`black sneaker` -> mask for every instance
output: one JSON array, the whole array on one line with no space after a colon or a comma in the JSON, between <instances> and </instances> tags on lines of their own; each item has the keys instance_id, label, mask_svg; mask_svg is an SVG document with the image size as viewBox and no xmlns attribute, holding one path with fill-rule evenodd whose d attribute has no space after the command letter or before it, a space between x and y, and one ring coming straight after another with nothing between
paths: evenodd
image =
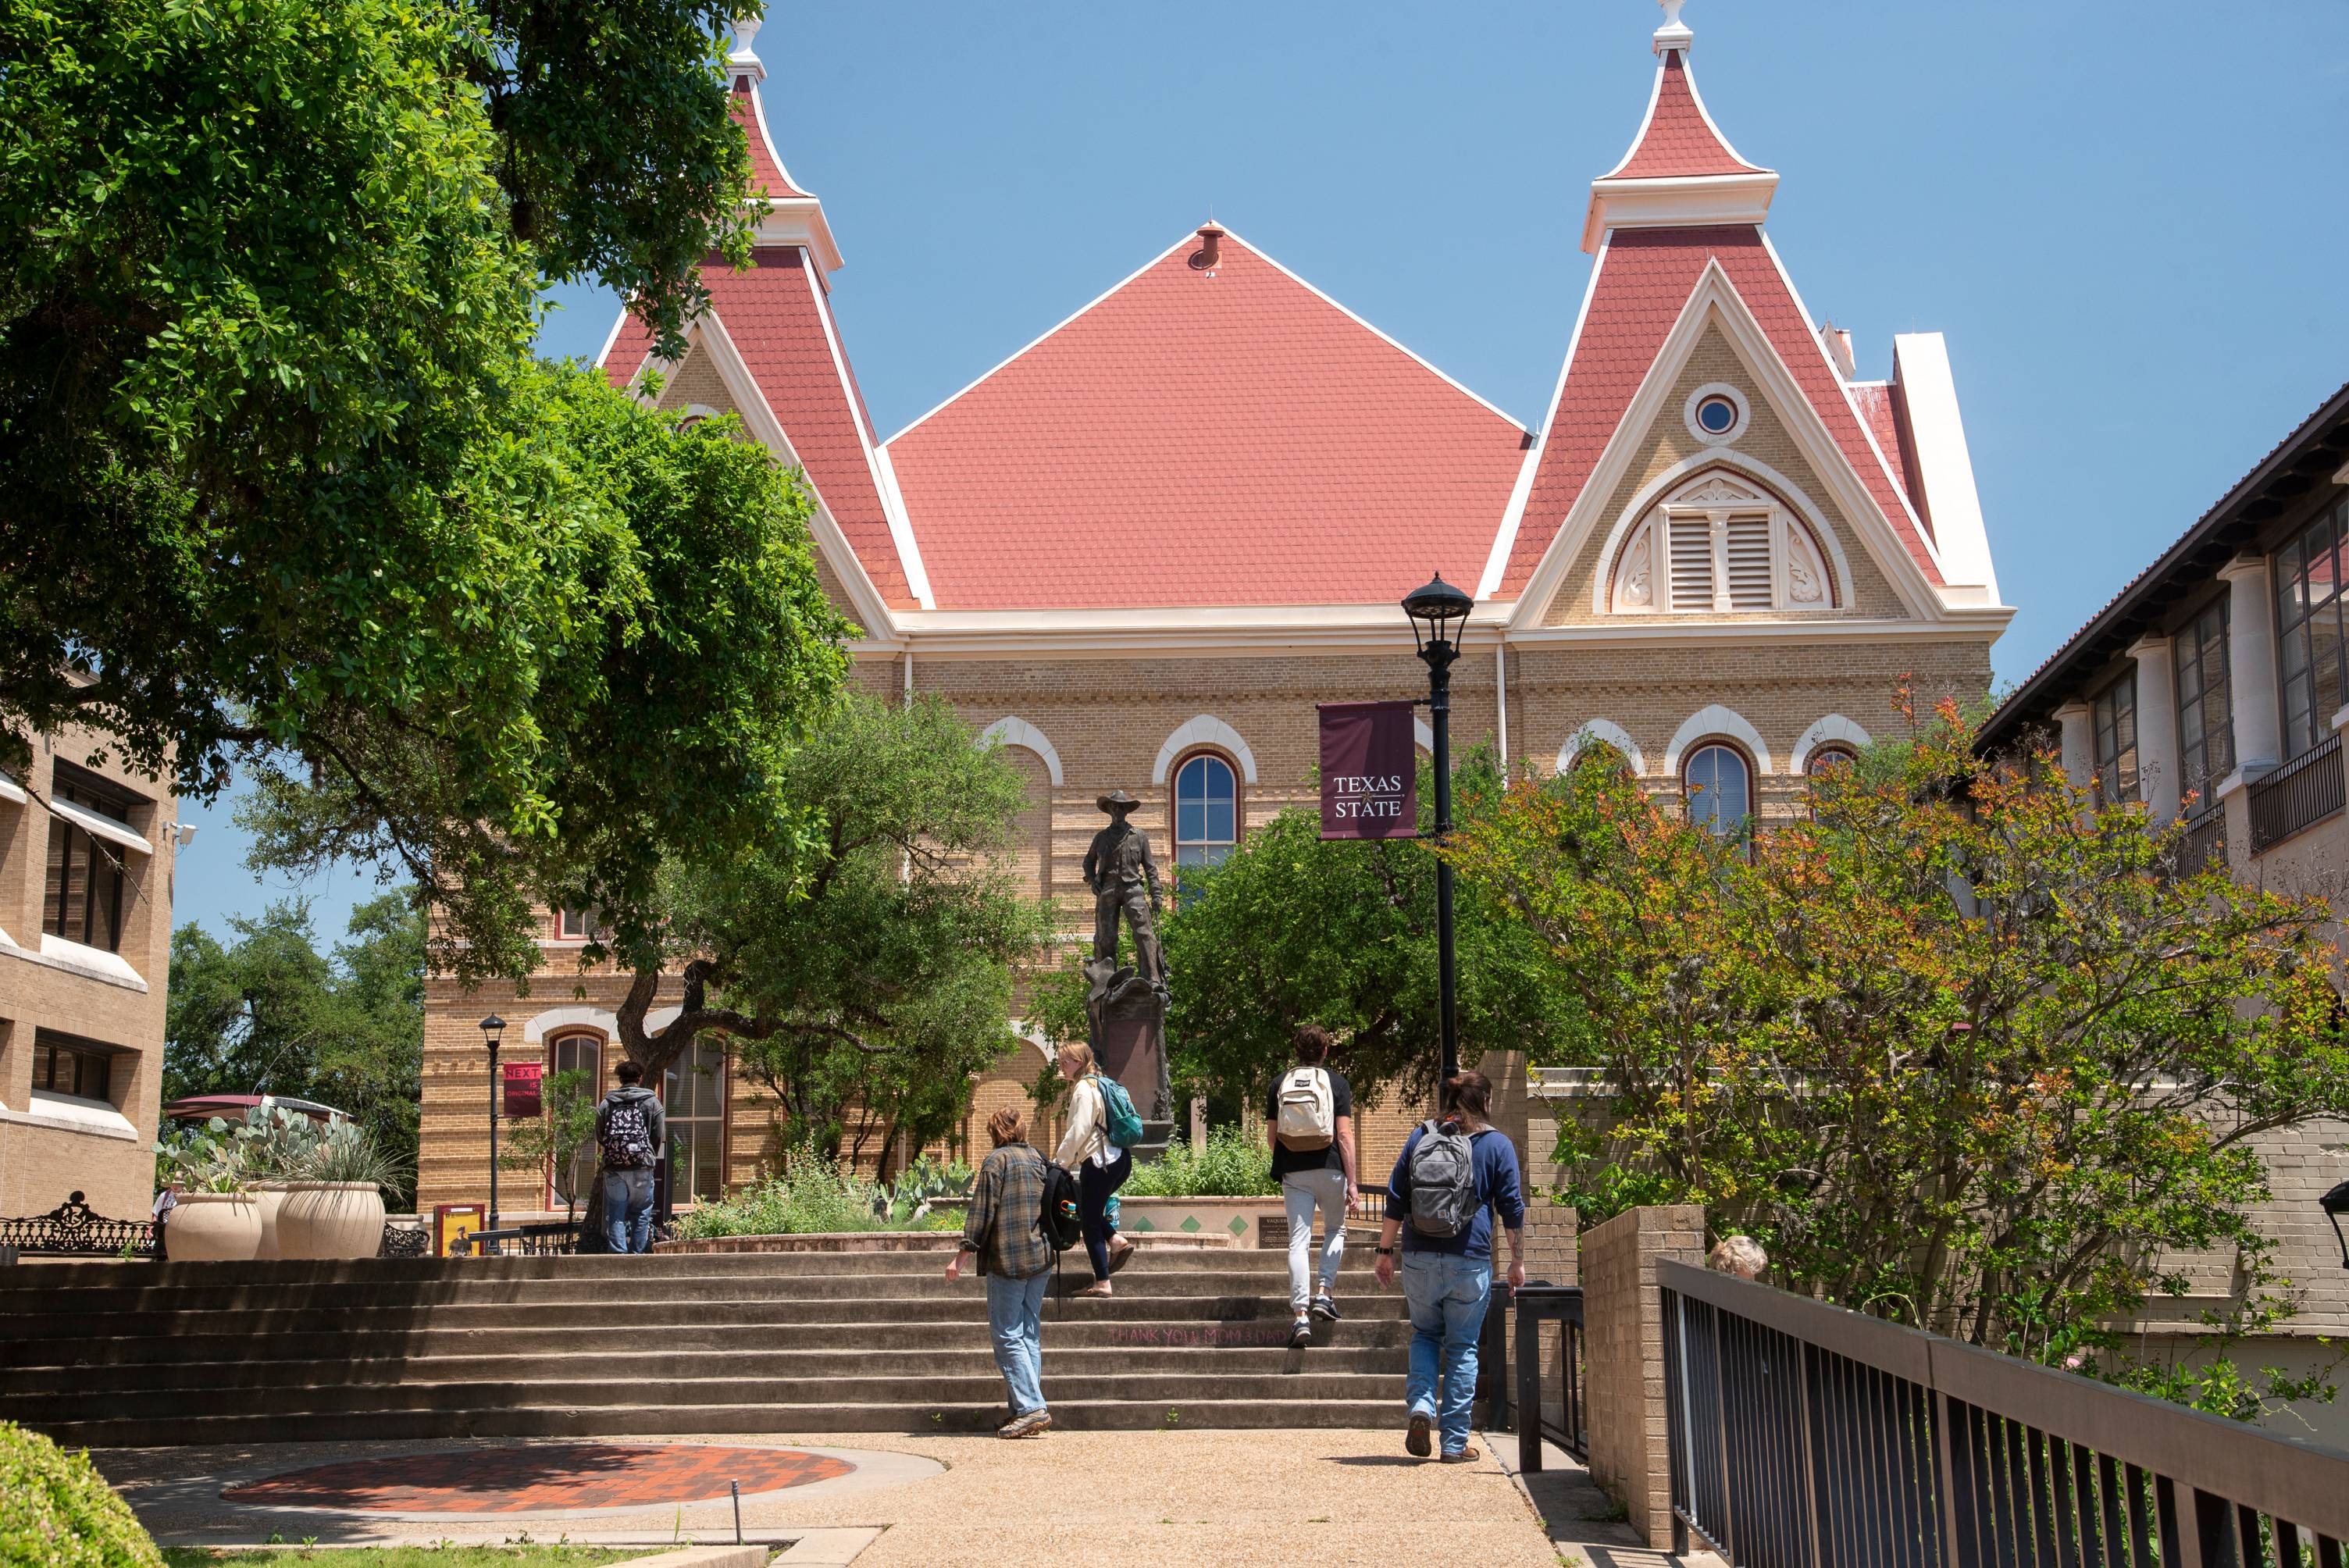
<instances>
[{"instance_id":1,"label":"black sneaker","mask_svg":"<svg viewBox=\"0 0 2349 1568\"><path fill-rule=\"evenodd\" d=\"M1423 1413L1415 1412L1411 1416L1406 1439L1406 1449L1413 1458L1427 1459L1433 1450L1430 1438L1431 1418Z\"/></svg>"},{"instance_id":2,"label":"black sneaker","mask_svg":"<svg viewBox=\"0 0 2349 1568\"><path fill-rule=\"evenodd\" d=\"M1339 1321L1341 1315L1339 1307L1326 1291L1318 1295L1311 1303L1310 1311L1312 1315L1332 1323Z\"/></svg>"},{"instance_id":3,"label":"black sneaker","mask_svg":"<svg viewBox=\"0 0 2349 1568\"><path fill-rule=\"evenodd\" d=\"M1288 1342L1288 1347L1293 1350L1304 1349L1311 1344L1311 1325L1309 1317L1299 1316L1294 1322Z\"/></svg>"}]
</instances>

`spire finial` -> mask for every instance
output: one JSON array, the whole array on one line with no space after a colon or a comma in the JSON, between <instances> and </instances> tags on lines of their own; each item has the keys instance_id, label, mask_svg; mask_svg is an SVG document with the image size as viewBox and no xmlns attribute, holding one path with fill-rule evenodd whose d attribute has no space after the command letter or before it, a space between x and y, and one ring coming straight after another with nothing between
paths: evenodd
<instances>
[{"instance_id":1,"label":"spire finial","mask_svg":"<svg viewBox=\"0 0 2349 1568\"><path fill-rule=\"evenodd\" d=\"M1652 50L1661 55L1668 50L1688 51L1692 41L1692 32L1680 18L1685 0L1658 0L1666 20L1653 34Z\"/></svg>"},{"instance_id":2,"label":"spire finial","mask_svg":"<svg viewBox=\"0 0 2349 1568\"><path fill-rule=\"evenodd\" d=\"M754 49L753 40L761 25L761 18L755 15L737 18L734 24L736 45L727 62L731 75L738 77L747 74L755 81L763 82L766 77L765 67Z\"/></svg>"}]
</instances>

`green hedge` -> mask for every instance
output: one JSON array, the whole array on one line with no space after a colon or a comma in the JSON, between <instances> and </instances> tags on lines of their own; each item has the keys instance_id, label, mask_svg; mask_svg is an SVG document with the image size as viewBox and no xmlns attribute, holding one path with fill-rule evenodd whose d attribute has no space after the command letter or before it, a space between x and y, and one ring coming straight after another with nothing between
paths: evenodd
<instances>
[{"instance_id":1,"label":"green hedge","mask_svg":"<svg viewBox=\"0 0 2349 1568\"><path fill-rule=\"evenodd\" d=\"M1237 1126L1212 1129L1203 1145L1195 1150L1184 1141L1171 1143L1159 1161L1136 1165L1120 1194L1126 1197L1265 1196L1280 1191L1270 1174L1270 1151L1261 1130L1252 1136Z\"/></svg>"},{"instance_id":2,"label":"green hedge","mask_svg":"<svg viewBox=\"0 0 2349 1568\"><path fill-rule=\"evenodd\" d=\"M45 1568L163 1568L163 1558L149 1534L82 1453L67 1454L47 1438L0 1420L0 1564L41 1564Z\"/></svg>"}]
</instances>

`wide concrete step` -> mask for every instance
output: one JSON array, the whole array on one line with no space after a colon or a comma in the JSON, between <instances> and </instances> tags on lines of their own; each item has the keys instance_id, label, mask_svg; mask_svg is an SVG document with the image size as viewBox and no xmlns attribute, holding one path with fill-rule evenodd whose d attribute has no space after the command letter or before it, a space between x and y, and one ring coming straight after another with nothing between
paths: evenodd
<instances>
[{"instance_id":1,"label":"wide concrete step","mask_svg":"<svg viewBox=\"0 0 2349 1568\"><path fill-rule=\"evenodd\" d=\"M0 1340L0 1363L10 1383L41 1369L157 1368L249 1361L264 1368L303 1361L331 1361L359 1368L378 1361L429 1361L453 1356L580 1356L584 1343L577 1329L559 1323L530 1322L503 1326L300 1333L191 1332L158 1336ZM732 1356L832 1350L864 1356L987 1345L988 1326L977 1316L964 1322L864 1324L703 1322L667 1327L643 1338L605 1336L593 1343L592 1353L708 1354ZM1207 1321L1147 1320L1112 1315L1062 1318L1056 1305L1044 1316L1044 1336L1053 1347L1193 1349L1284 1347L1291 1321L1286 1309L1250 1317ZM1408 1321L1400 1315L1348 1317L1334 1328L1318 1326L1315 1337L1362 1347L1405 1347L1411 1336Z\"/></svg>"},{"instance_id":2,"label":"wide concrete step","mask_svg":"<svg viewBox=\"0 0 2349 1568\"><path fill-rule=\"evenodd\" d=\"M250 1359L14 1368L0 1387L0 1413L17 1398L118 1392L212 1391L335 1384L397 1387L446 1382L517 1384L576 1378L591 1362L598 1376L649 1389L684 1379L736 1377L750 1379L861 1377L881 1372L939 1377L992 1375L996 1369L987 1336L975 1332L955 1344L875 1350L824 1346L802 1349L584 1351L576 1344L535 1354L438 1355L428 1357ZM1356 1343L1342 1326L1320 1329L1310 1350L1290 1350L1283 1344L1184 1346L1085 1346L1048 1342L1054 1364L1071 1376L1099 1377L1121 1374L1197 1375L1222 1377L1293 1375L1301 1371L1399 1374L1407 1368L1407 1341L1396 1335L1380 1336L1381 1343Z\"/></svg>"},{"instance_id":3,"label":"wide concrete step","mask_svg":"<svg viewBox=\"0 0 2349 1568\"><path fill-rule=\"evenodd\" d=\"M989 1431L1007 1418L999 1383L986 1403L821 1403L696 1405L644 1404L554 1408L496 1407L471 1410L308 1413L225 1412L170 1419L133 1417L47 1422L40 1429L64 1446L94 1448L296 1441L441 1439L462 1437L548 1437ZM1050 1405L1055 1428L1073 1430L1249 1428L1330 1429L1397 1428L1399 1444L1403 1414L1399 1380L1393 1398L1327 1399L1244 1397L1166 1402L1074 1397Z\"/></svg>"},{"instance_id":4,"label":"wide concrete step","mask_svg":"<svg viewBox=\"0 0 2349 1568\"><path fill-rule=\"evenodd\" d=\"M534 1303L455 1304L409 1307L268 1308L211 1312L132 1311L105 1315L63 1313L26 1315L6 1323L10 1341L240 1332L255 1336L306 1332L381 1333L419 1328L523 1326L546 1323L549 1310ZM983 1295L969 1290L960 1295L921 1298L900 1296L818 1298L582 1303L561 1309L563 1325L579 1330L657 1330L693 1323L873 1325L877 1323L983 1323L987 1308ZM1171 1295L1135 1290L1105 1300L1064 1295L1047 1305L1048 1320L1222 1321L1289 1316L1285 1295ZM1407 1310L1398 1292L1378 1295L1337 1295L1339 1308L1350 1320L1401 1317Z\"/></svg>"}]
</instances>

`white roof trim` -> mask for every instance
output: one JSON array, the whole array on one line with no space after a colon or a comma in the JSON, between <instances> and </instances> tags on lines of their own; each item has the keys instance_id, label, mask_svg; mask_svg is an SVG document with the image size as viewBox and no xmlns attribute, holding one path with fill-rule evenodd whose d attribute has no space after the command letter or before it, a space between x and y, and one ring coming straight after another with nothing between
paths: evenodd
<instances>
[{"instance_id":1,"label":"white roof trim","mask_svg":"<svg viewBox=\"0 0 2349 1568\"><path fill-rule=\"evenodd\" d=\"M1858 748L1872 744L1872 738L1863 727L1840 714L1830 714L1819 719L1805 731L1789 756L1787 769L1788 775L1801 775L1813 752L1823 746L1838 743Z\"/></svg>"},{"instance_id":2,"label":"white roof trim","mask_svg":"<svg viewBox=\"0 0 2349 1568\"><path fill-rule=\"evenodd\" d=\"M1609 255L1609 243L1603 242L1599 248L1572 329L1561 368L1540 429L1526 459L1475 595L1480 601L1491 598L1503 585L1529 495L1557 422L1557 414L1596 291Z\"/></svg>"},{"instance_id":3,"label":"white roof trim","mask_svg":"<svg viewBox=\"0 0 2349 1568\"><path fill-rule=\"evenodd\" d=\"M800 470L801 480L814 504L810 531L825 560L833 567L853 601L850 608L867 631L885 637L895 634L894 618L864 566L848 542L739 351L719 313L713 308L694 324L691 334L704 342L750 432L775 455Z\"/></svg>"},{"instance_id":4,"label":"white roof trim","mask_svg":"<svg viewBox=\"0 0 2349 1568\"><path fill-rule=\"evenodd\" d=\"M1058 751L1040 729L1027 721L1015 717L1007 717L995 721L978 734L979 744L1022 748L1036 755L1045 765L1050 784L1057 788L1064 784L1064 770Z\"/></svg>"},{"instance_id":5,"label":"white roof trim","mask_svg":"<svg viewBox=\"0 0 2349 1568\"><path fill-rule=\"evenodd\" d=\"M1775 772L1770 752L1754 726L1736 711L1720 704L1713 704L1694 713L1680 726L1668 747L1661 771L1666 777L1677 777L1686 749L1709 736L1726 736L1744 744L1752 754L1758 774L1768 775Z\"/></svg>"},{"instance_id":6,"label":"white roof trim","mask_svg":"<svg viewBox=\"0 0 2349 1568\"><path fill-rule=\"evenodd\" d=\"M1226 752L1238 764L1244 781L1251 785L1257 783L1257 770L1252 750L1233 727L1211 715L1200 715L1175 728L1162 746L1153 765L1152 782L1156 785L1165 785L1172 766L1178 757L1190 749L1211 747Z\"/></svg>"},{"instance_id":7,"label":"white roof trim","mask_svg":"<svg viewBox=\"0 0 2349 1568\"><path fill-rule=\"evenodd\" d=\"M1636 154L1644 142L1661 98L1661 90L1669 57L1660 54L1651 79L1651 94L1644 109L1640 122L1625 151L1614 166L1598 178L1604 180L1615 178Z\"/></svg>"},{"instance_id":8,"label":"white roof trim","mask_svg":"<svg viewBox=\"0 0 2349 1568\"><path fill-rule=\"evenodd\" d=\"M1558 750L1554 771L1563 774L1581 751L1593 743L1603 743L1610 746L1623 755L1636 775L1644 775L1647 769L1643 754L1640 747L1620 726L1603 718L1592 718L1579 727Z\"/></svg>"},{"instance_id":9,"label":"white roof trim","mask_svg":"<svg viewBox=\"0 0 2349 1568\"><path fill-rule=\"evenodd\" d=\"M151 854L154 848L146 838L119 820L58 798L53 793L45 804L52 814L70 822L90 834L138 853Z\"/></svg>"},{"instance_id":10,"label":"white roof trim","mask_svg":"<svg viewBox=\"0 0 2349 1568\"><path fill-rule=\"evenodd\" d=\"M624 306L617 314L594 361L595 367L605 367L629 314Z\"/></svg>"},{"instance_id":11,"label":"white roof trim","mask_svg":"<svg viewBox=\"0 0 2349 1568\"><path fill-rule=\"evenodd\" d=\"M22 805L28 801L28 795L22 786L5 771L0 769L0 800Z\"/></svg>"},{"instance_id":12,"label":"white roof trim","mask_svg":"<svg viewBox=\"0 0 2349 1568\"><path fill-rule=\"evenodd\" d=\"M1980 500L1944 338L1940 333L1896 334L1894 340L1895 374L1915 449L1930 531L1945 576L1955 585L1982 585L1992 603L1998 601L1998 589Z\"/></svg>"},{"instance_id":13,"label":"white roof trim","mask_svg":"<svg viewBox=\"0 0 2349 1568\"><path fill-rule=\"evenodd\" d=\"M893 467L885 479L885 462L880 459L836 332L820 275L812 272L808 249L801 246L802 269L817 286L812 291L840 386L871 475L911 593L923 610L936 608L915 535L901 503L891 504L895 492Z\"/></svg>"},{"instance_id":14,"label":"white roof trim","mask_svg":"<svg viewBox=\"0 0 2349 1568\"><path fill-rule=\"evenodd\" d=\"M1699 88L1687 49L1682 48L1682 75L1692 102L1704 123L1723 150L1734 160L1751 170L1764 172L1770 171L1743 157L1711 115Z\"/></svg>"}]
</instances>

